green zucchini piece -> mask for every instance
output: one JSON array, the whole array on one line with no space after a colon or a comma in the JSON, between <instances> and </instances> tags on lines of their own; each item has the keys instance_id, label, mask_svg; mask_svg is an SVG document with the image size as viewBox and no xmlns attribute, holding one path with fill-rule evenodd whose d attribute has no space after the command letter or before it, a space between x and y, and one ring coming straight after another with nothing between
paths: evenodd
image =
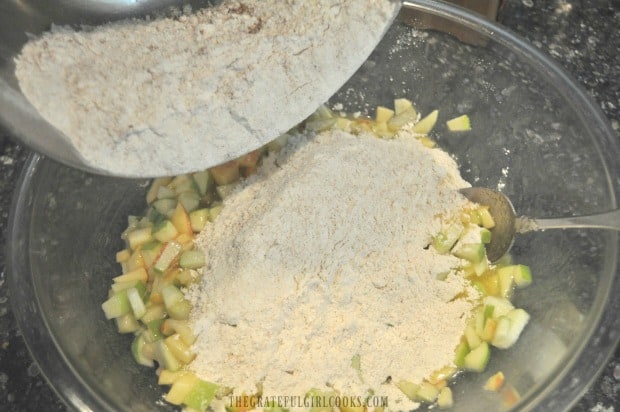
<instances>
[{"instance_id":1,"label":"green zucchini piece","mask_svg":"<svg viewBox=\"0 0 620 412\"><path fill-rule=\"evenodd\" d=\"M205 411L213 399L218 389L218 385L214 383L205 381L198 379L184 399L183 403L193 409L200 411Z\"/></svg>"},{"instance_id":2,"label":"green zucchini piece","mask_svg":"<svg viewBox=\"0 0 620 412\"><path fill-rule=\"evenodd\" d=\"M490 358L490 349L487 342L482 341L479 346L468 353L464 358L463 367L468 370L478 372L484 371L487 365Z\"/></svg>"}]
</instances>

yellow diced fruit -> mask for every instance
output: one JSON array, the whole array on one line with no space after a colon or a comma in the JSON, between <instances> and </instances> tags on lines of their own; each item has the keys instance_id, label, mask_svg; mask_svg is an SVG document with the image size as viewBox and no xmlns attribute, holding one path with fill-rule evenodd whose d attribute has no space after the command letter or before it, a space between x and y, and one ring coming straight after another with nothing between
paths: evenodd
<instances>
[{"instance_id":1,"label":"yellow diced fruit","mask_svg":"<svg viewBox=\"0 0 620 412\"><path fill-rule=\"evenodd\" d=\"M242 167L255 167L258 162L260 156L260 152L259 150L255 150L243 156L241 156L238 160L238 165Z\"/></svg>"},{"instance_id":2,"label":"yellow diced fruit","mask_svg":"<svg viewBox=\"0 0 620 412\"><path fill-rule=\"evenodd\" d=\"M174 177L172 181L169 183L169 187L177 193L181 193L187 191L193 190L193 179L191 175L187 174L182 174L184 175L179 175Z\"/></svg>"},{"instance_id":3,"label":"yellow diced fruit","mask_svg":"<svg viewBox=\"0 0 620 412\"><path fill-rule=\"evenodd\" d=\"M429 403L433 403L436 399L440 391L433 385L428 382L423 382L420 386L417 392L416 396L418 400Z\"/></svg>"},{"instance_id":4,"label":"yellow diced fruit","mask_svg":"<svg viewBox=\"0 0 620 412\"><path fill-rule=\"evenodd\" d=\"M489 342L489 341L493 340L497 326L498 322L496 319L489 318L491 319L487 319L484 326L483 331L480 337L483 340Z\"/></svg>"},{"instance_id":5,"label":"yellow diced fruit","mask_svg":"<svg viewBox=\"0 0 620 412\"><path fill-rule=\"evenodd\" d=\"M177 242L183 246L183 251L192 249L194 245L193 242L193 236L190 235L186 233L184 233L179 235L176 239Z\"/></svg>"},{"instance_id":6,"label":"yellow diced fruit","mask_svg":"<svg viewBox=\"0 0 620 412\"><path fill-rule=\"evenodd\" d=\"M520 395L517 390L513 386L509 384L505 384L500 393L502 400L503 405L507 408L514 406L520 399Z\"/></svg>"},{"instance_id":7,"label":"yellow diced fruit","mask_svg":"<svg viewBox=\"0 0 620 412\"><path fill-rule=\"evenodd\" d=\"M153 240L151 227L146 227L140 228L127 233L126 237L130 250L136 250L140 245L144 244Z\"/></svg>"},{"instance_id":8,"label":"yellow diced fruit","mask_svg":"<svg viewBox=\"0 0 620 412\"><path fill-rule=\"evenodd\" d=\"M457 368L453 366L445 366L433 372L430 376L428 380L430 384L437 385L441 383L441 382L450 379L457 372Z\"/></svg>"},{"instance_id":9,"label":"yellow diced fruit","mask_svg":"<svg viewBox=\"0 0 620 412\"><path fill-rule=\"evenodd\" d=\"M411 400L416 401L417 399L417 394L420 388L420 385L418 385L412 382L404 380L400 380L396 385L401 391L404 394Z\"/></svg>"},{"instance_id":10,"label":"yellow diced fruit","mask_svg":"<svg viewBox=\"0 0 620 412\"><path fill-rule=\"evenodd\" d=\"M457 117L447 121L446 124L449 130L455 132L467 131L471 130L470 119L466 114L461 116Z\"/></svg>"},{"instance_id":11,"label":"yellow diced fruit","mask_svg":"<svg viewBox=\"0 0 620 412\"><path fill-rule=\"evenodd\" d=\"M495 222L491 214L488 209L488 207L480 207L479 210L480 217L482 226L487 229L491 229L495 226Z\"/></svg>"},{"instance_id":12,"label":"yellow diced fruit","mask_svg":"<svg viewBox=\"0 0 620 412\"><path fill-rule=\"evenodd\" d=\"M440 390L440 391L437 398L437 404L441 409L445 409L453 407L454 404L452 392L450 388L449 387L445 387Z\"/></svg>"},{"instance_id":13,"label":"yellow diced fruit","mask_svg":"<svg viewBox=\"0 0 620 412\"><path fill-rule=\"evenodd\" d=\"M387 123L394 115L395 111L382 106L378 106L376 110L376 114L375 119L377 123Z\"/></svg>"},{"instance_id":14,"label":"yellow diced fruit","mask_svg":"<svg viewBox=\"0 0 620 412\"><path fill-rule=\"evenodd\" d=\"M114 278L113 279L115 283L126 282L137 281L141 281L145 283L148 281L148 274L146 270L142 267L133 270L125 273L121 275Z\"/></svg>"},{"instance_id":15,"label":"yellow diced fruit","mask_svg":"<svg viewBox=\"0 0 620 412\"><path fill-rule=\"evenodd\" d=\"M124 249L116 253L116 261L117 263L121 263L126 261L130 258L131 254L131 251L127 249Z\"/></svg>"},{"instance_id":16,"label":"yellow diced fruit","mask_svg":"<svg viewBox=\"0 0 620 412\"><path fill-rule=\"evenodd\" d=\"M424 134L428 134L432 130L436 123L438 116L438 110L434 110L414 125L412 129L414 133Z\"/></svg>"},{"instance_id":17,"label":"yellow diced fruit","mask_svg":"<svg viewBox=\"0 0 620 412\"><path fill-rule=\"evenodd\" d=\"M190 372L183 370L173 372L168 370L162 369L159 374L158 381L158 385L171 385L184 375Z\"/></svg>"},{"instance_id":18,"label":"yellow diced fruit","mask_svg":"<svg viewBox=\"0 0 620 412\"><path fill-rule=\"evenodd\" d=\"M190 349L190 347L183 342L179 334L175 333L165 339L165 342L168 347L173 355L182 363L187 364L191 362L196 356Z\"/></svg>"},{"instance_id":19,"label":"yellow diced fruit","mask_svg":"<svg viewBox=\"0 0 620 412\"><path fill-rule=\"evenodd\" d=\"M388 128L392 131L395 132L399 130L406 125L409 124L415 123L417 119L417 113L412 109L410 110L404 111L396 115L390 119L387 123Z\"/></svg>"},{"instance_id":20,"label":"yellow diced fruit","mask_svg":"<svg viewBox=\"0 0 620 412\"><path fill-rule=\"evenodd\" d=\"M391 138L393 137L395 133L391 130L388 128L387 123L383 122L376 122L372 127L373 132L379 137L384 138Z\"/></svg>"},{"instance_id":21,"label":"yellow diced fruit","mask_svg":"<svg viewBox=\"0 0 620 412\"><path fill-rule=\"evenodd\" d=\"M155 226L153 233L153 237L160 242L164 243L174 239L178 236L179 233L174 224L169 220L165 220Z\"/></svg>"},{"instance_id":22,"label":"yellow diced fruit","mask_svg":"<svg viewBox=\"0 0 620 412\"><path fill-rule=\"evenodd\" d=\"M505 380L504 374L500 371L490 377L486 382L484 386L484 389L488 391L499 391L499 390L502 386Z\"/></svg>"},{"instance_id":23,"label":"yellow diced fruit","mask_svg":"<svg viewBox=\"0 0 620 412\"><path fill-rule=\"evenodd\" d=\"M175 381L167 394L166 393L165 400L168 402L175 405L181 405L186 396L189 394L198 379L195 374L188 372L181 376Z\"/></svg>"},{"instance_id":24,"label":"yellow diced fruit","mask_svg":"<svg viewBox=\"0 0 620 412\"><path fill-rule=\"evenodd\" d=\"M122 263L123 271L125 273L132 271L136 269L145 267L144 259L139 249L134 251L128 260Z\"/></svg>"},{"instance_id":25,"label":"yellow diced fruit","mask_svg":"<svg viewBox=\"0 0 620 412\"><path fill-rule=\"evenodd\" d=\"M395 114L398 115L406 111L408 111L413 110L415 113L415 109L411 101L405 98L399 98L394 100L394 106Z\"/></svg>"},{"instance_id":26,"label":"yellow diced fruit","mask_svg":"<svg viewBox=\"0 0 620 412\"><path fill-rule=\"evenodd\" d=\"M183 269L185 270L180 270L176 276L176 281L180 284L184 286L187 286L191 284L198 279L198 274L199 273L194 270L190 269Z\"/></svg>"},{"instance_id":27,"label":"yellow diced fruit","mask_svg":"<svg viewBox=\"0 0 620 412\"><path fill-rule=\"evenodd\" d=\"M240 175L239 170L239 166L236 160L232 160L214 167L209 170L214 180L217 185L224 185L229 184L235 182L239 179Z\"/></svg>"},{"instance_id":28,"label":"yellow diced fruit","mask_svg":"<svg viewBox=\"0 0 620 412\"><path fill-rule=\"evenodd\" d=\"M434 140L427 136L421 136L417 138L422 144L424 146L431 149L435 147L436 146L436 142Z\"/></svg>"},{"instance_id":29,"label":"yellow diced fruit","mask_svg":"<svg viewBox=\"0 0 620 412\"><path fill-rule=\"evenodd\" d=\"M222 205L216 205L218 206L214 206L209 209L209 219L211 222L215 221L215 220L220 213L222 211L223 207Z\"/></svg>"},{"instance_id":30,"label":"yellow diced fruit","mask_svg":"<svg viewBox=\"0 0 620 412\"><path fill-rule=\"evenodd\" d=\"M180 202L176 207L170 218L171 222L177 230L179 234L187 234L191 236L193 235L193 233L189 216L185 209Z\"/></svg>"},{"instance_id":31,"label":"yellow diced fruit","mask_svg":"<svg viewBox=\"0 0 620 412\"><path fill-rule=\"evenodd\" d=\"M342 117L338 117L337 120L336 124L339 129L345 131L350 131L352 122L350 119Z\"/></svg>"},{"instance_id":32,"label":"yellow diced fruit","mask_svg":"<svg viewBox=\"0 0 620 412\"><path fill-rule=\"evenodd\" d=\"M168 185L172 181L172 177L162 177L154 180L151 185L147 193L146 198L148 204L150 204L157 199L157 194L159 190L159 187Z\"/></svg>"}]
</instances>

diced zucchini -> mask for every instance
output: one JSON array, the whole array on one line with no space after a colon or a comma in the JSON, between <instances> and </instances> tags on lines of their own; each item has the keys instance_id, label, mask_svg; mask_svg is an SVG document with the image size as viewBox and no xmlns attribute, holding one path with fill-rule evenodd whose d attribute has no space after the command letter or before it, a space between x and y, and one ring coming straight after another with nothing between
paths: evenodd
<instances>
[{"instance_id":1,"label":"diced zucchini","mask_svg":"<svg viewBox=\"0 0 620 412\"><path fill-rule=\"evenodd\" d=\"M128 299L126 291L121 291L121 292L114 294L107 300L102 304L102 308L107 319L117 318L126 314L131 311L131 306Z\"/></svg>"},{"instance_id":2,"label":"diced zucchini","mask_svg":"<svg viewBox=\"0 0 620 412\"><path fill-rule=\"evenodd\" d=\"M155 346L156 358L161 367L168 370L173 371L177 371L181 369L181 365L177 359L174 356L166 344L163 339L161 339L153 343Z\"/></svg>"},{"instance_id":3,"label":"diced zucchini","mask_svg":"<svg viewBox=\"0 0 620 412\"><path fill-rule=\"evenodd\" d=\"M529 267L525 265L520 264L518 265L511 265L503 267L499 269L499 273L506 273L505 276L509 276L513 279L515 284L519 287L524 287L529 285L532 281L531 271Z\"/></svg>"},{"instance_id":4,"label":"diced zucchini","mask_svg":"<svg viewBox=\"0 0 620 412\"><path fill-rule=\"evenodd\" d=\"M153 367L154 365L153 359L147 357L141 352L146 342L143 333L135 337L132 343L131 348L132 354L136 362L141 365L149 367Z\"/></svg>"},{"instance_id":5,"label":"diced zucchini","mask_svg":"<svg viewBox=\"0 0 620 412\"><path fill-rule=\"evenodd\" d=\"M428 134L434 127L438 117L438 110L435 110L423 118L413 126L413 133Z\"/></svg>"},{"instance_id":6,"label":"diced zucchini","mask_svg":"<svg viewBox=\"0 0 620 412\"><path fill-rule=\"evenodd\" d=\"M479 207L479 212L481 219L482 226L487 229L491 229L495 226L495 222L487 207L481 207L480 209Z\"/></svg>"},{"instance_id":7,"label":"diced zucchini","mask_svg":"<svg viewBox=\"0 0 620 412\"><path fill-rule=\"evenodd\" d=\"M195 374L189 372L179 377L172 385L168 393L166 394L165 399L168 402L175 405L181 405L192 389L198 380Z\"/></svg>"},{"instance_id":8,"label":"diced zucchini","mask_svg":"<svg viewBox=\"0 0 620 412\"><path fill-rule=\"evenodd\" d=\"M176 193L181 193L185 191L191 190L194 184L194 180L192 179L191 175L187 174L181 174L183 175L178 175L174 177L168 186L174 189Z\"/></svg>"},{"instance_id":9,"label":"diced zucchini","mask_svg":"<svg viewBox=\"0 0 620 412\"><path fill-rule=\"evenodd\" d=\"M404 394L411 400L416 401L417 399L417 394L420 388L420 385L418 385L412 382L404 380L400 380L396 385L401 391Z\"/></svg>"},{"instance_id":10,"label":"diced zucchini","mask_svg":"<svg viewBox=\"0 0 620 412\"><path fill-rule=\"evenodd\" d=\"M162 243L168 242L176 238L179 233L176 228L170 220L167 219L162 221L157 225L153 229L153 237L158 241Z\"/></svg>"},{"instance_id":11,"label":"diced zucchini","mask_svg":"<svg viewBox=\"0 0 620 412\"><path fill-rule=\"evenodd\" d=\"M171 284L167 284L162 288L161 292L163 297L164 303L167 309L181 301L185 300L183 293L175 286Z\"/></svg>"},{"instance_id":12,"label":"diced zucchini","mask_svg":"<svg viewBox=\"0 0 620 412\"><path fill-rule=\"evenodd\" d=\"M194 233L198 233L203 230L206 224L209 220L209 208L198 209L193 211L189 213L191 227Z\"/></svg>"},{"instance_id":13,"label":"diced zucchini","mask_svg":"<svg viewBox=\"0 0 620 412\"><path fill-rule=\"evenodd\" d=\"M466 356L470 351L469 344L465 341L463 341L456 346L455 353L455 358L454 362L455 366L456 366L460 368L464 366L464 360Z\"/></svg>"},{"instance_id":14,"label":"diced zucchini","mask_svg":"<svg viewBox=\"0 0 620 412\"><path fill-rule=\"evenodd\" d=\"M151 232L151 227L146 227L144 228L136 229L132 231L127 233L126 238L130 249L135 250L140 246L152 240L153 238Z\"/></svg>"},{"instance_id":15,"label":"diced zucchini","mask_svg":"<svg viewBox=\"0 0 620 412\"><path fill-rule=\"evenodd\" d=\"M451 389L448 387L443 387L439 392L437 399L437 404L440 409L445 409L450 408L454 406L453 395Z\"/></svg>"},{"instance_id":16,"label":"diced zucchini","mask_svg":"<svg viewBox=\"0 0 620 412\"><path fill-rule=\"evenodd\" d=\"M377 106L376 110L375 121L378 123L385 123L389 121L394 115L395 114L394 110L388 108L383 106Z\"/></svg>"},{"instance_id":17,"label":"diced zucchini","mask_svg":"<svg viewBox=\"0 0 620 412\"><path fill-rule=\"evenodd\" d=\"M159 187L168 185L172 181L172 177L162 177L153 180L149 189L146 196L147 203L150 204L156 200Z\"/></svg>"},{"instance_id":18,"label":"diced zucchini","mask_svg":"<svg viewBox=\"0 0 620 412\"><path fill-rule=\"evenodd\" d=\"M189 393L185 397L183 403L192 408L198 411L202 411L206 410L213 399L218 389L218 385L214 383L209 382L198 379L194 384Z\"/></svg>"},{"instance_id":19,"label":"diced zucchini","mask_svg":"<svg viewBox=\"0 0 620 412\"><path fill-rule=\"evenodd\" d=\"M146 342L152 343L163 338L160 328L164 321L164 319L154 319L146 323L147 327L142 334Z\"/></svg>"},{"instance_id":20,"label":"diced zucchini","mask_svg":"<svg viewBox=\"0 0 620 412\"><path fill-rule=\"evenodd\" d=\"M119 333L132 333L138 331L140 328L140 324L136 319L131 312L129 312L119 317L115 318L115 321L117 325L117 329Z\"/></svg>"},{"instance_id":21,"label":"diced zucchini","mask_svg":"<svg viewBox=\"0 0 620 412\"><path fill-rule=\"evenodd\" d=\"M417 400L428 403L433 403L436 399L440 391L433 385L427 382L423 382L419 387L416 396Z\"/></svg>"},{"instance_id":22,"label":"diced zucchini","mask_svg":"<svg viewBox=\"0 0 620 412\"><path fill-rule=\"evenodd\" d=\"M165 342L169 349L176 359L185 364L190 363L194 359L196 355L190 350L189 346L185 344L178 333L177 333L165 338Z\"/></svg>"},{"instance_id":23,"label":"diced zucchini","mask_svg":"<svg viewBox=\"0 0 620 412\"><path fill-rule=\"evenodd\" d=\"M212 179L208 170L203 171L194 173L192 177L196 185L197 190L200 195L205 196L212 183Z\"/></svg>"},{"instance_id":24,"label":"diced zucchini","mask_svg":"<svg viewBox=\"0 0 620 412\"><path fill-rule=\"evenodd\" d=\"M169 316L174 319L181 320L185 320L189 319L189 317L191 310L191 303L187 300L183 300L167 308Z\"/></svg>"},{"instance_id":25,"label":"diced zucchini","mask_svg":"<svg viewBox=\"0 0 620 412\"><path fill-rule=\"evenodd\" d=\"M134 287L133 287L126 290L127 297L131 306L133 314L136 319L140 319L146 312L145 303L144 305L143 299L138 290Z\"/></svg>"},{"instance_id":26,"label":"diced zucchini","mask_svg":"<svg viewBox=\"0 0 620 412\"><path fill-rule=\"evenodd\" d=\"M146 307L146 313L142 316L141 321L147 324L152 321L158 320L160 319L164 319L166 315L165 308L163 304L157 304L149 303Z\"/></svg>"},{"instance_id":27,"label":"diced zucchini","mask_svg":"<svg viewBox=\"0 0 620 412\"><path fill-rule=\"evenodd\" d=\"M153 266L154 270L160 273L165 272L172 263L178 256L182 249L182 245L174 241L172 241L165 244L164 245L160 253Z\"/></svg>"},{"instance_id":28,"label":"diced zucchini","mask_svg":"<svg viewBox=\"0 0 620 412\"><path fill-rule=\"evenodd\" d=\"M157 241L153 241L146 244L142 246L141 252L144 262L147 267L152 267L152 266L159 255L163 246L161 242Z\"/></svg>"},{"instance_id":29,"label":"diced zucchini","mask_svg":"<svg viewBox=\"0 0 620 412\"><path fill-rule=\"evenodd\" d=\"M197 209L200 203L200 198L198 193L194 191L187 191L182 193L178 196L178 200L180 204L182 204L186 212L188 213Z\"/></svg>"},{"instance_id":30,"label":"diced zucchini","mask_svg":"<svg viewBox=\"0 0 620 412\"><path fill-rule=\"evenodd\" d=\"M173 198L171 199L159 199L155 201L152 205L155 210L162 215L167 216L173 211L177 204L177 198Z\"/></svg>"},{"instance_id":31,"label":"diced zucchini","mask_svg":"<svg viewBox=\"0 0 620 412\"><path fill-rule=\"evenodd\" d=\"M499 282L499 293L501 297L510 298L513 289L514 279L513 274L512 267L505 267L501 268L497 271Z\"/></svg>"},{"instance_id":32,"label":"diced zucchini","mask_svg":"<svg viewBox=\"0 0 620 412\"><path fill-rule=\"evenodd\" d=\"M494 337L492 341L492 345L502 349L508 348L514 345L518 339L521 333L529 321L529 315L524 309L514 309L498 319L498 326Z\"/></svg>"},{"instance_id":33,"label":"diced zucchini","mask_svg":"<svg viewBox=\"0 0 620 412\"><path fill-rule=\"evenodd\" d=\"M482 228L480 230L480 234L481 242L484 244L488 244L491 242L492 236L490 229Z\"/></svg>"},{"instance_id":34,"label":"diced zucchini","mask_svg":"<svg viewBox=\"0 0 620 412\"><path fill-rule=\"evenodd\" d=\"M509 312L515 308L508 299L500 297L492 296L486 296L483 300L483 304L486 308L486 306L494 306L493 313L493 317L497 318L505 315Z\"/></svg>"},{"instance_id":35,"label":"diced zucchini","mask_svg":"<svg viewBox=\"0 0 620 412\"><path fill-rule=\"evenodd\" d=\"M463 232L463 227L458 224L452 224L438 234L433 238L432 246L436 249L439 254L445 254L449 252L461 236Z\"/></svg>"},{"instance_id":36,"label":"diced zucchini","mask_svg":"<svg viewBox=\"0 0 620 412\"><path fill-rule=\"evenodd\" d=\"M496 333L496 329L498 324L498 320L492 318L490 319L486 319L482 333L479 337L484 341L488 342L492 341Z\"/></svg>"},{"instance_id":37,"label":"diced zucchini","mask_svg":"<svg viewBox=\"0 0 620 412\"><path fill-rule=\"evenodd\" d=\"M175 197L176 196L175 191L170 188L166 186L160 186L157 192L157 199L171 199Z\"/></svg>"},{"instance_id":38,"label":"diced zucchini","mask_svg":"<svg viewBox=\"0 0 620 412\"><path fill-rule=\"evenodd\" d=\"M461 115L461 116L448 120L446 123L449 131L456 132L467 131L471 130L470 119L468 115Z\"/></svg>"},{"instance_id":39,"label":"diced zucchini","mask_svg":"<svg viewBox=\"0 0 620 412\"><path fill-rule=\"evenodd\" d=\"M193 331L188 322L184 320L166 319L164 323L170 328L179 335L181 339L187 346L191 346L196 340L196 336Z\"/></svg>"},{"instance_id":40,"label":"diced zucchini","mask_svg":"<svg viewBox=\"0 0 620 412\"><path fill-rule=\"evenodd\" d=\"M475 349L482 342L475 330L475 327L471 324L469 324L466 328L464 333L469 349Z\"/></svg>"},{"instance_id":41,"label":"diced zucchini","mask_svg":"<svg viewBox=\"0 0 620 412\"><path fill-rule=\"evenodd\" d=\"M464 259L475 264L481 262L485 257L485 249L484 244L480 243L468 243L464 244L460 244L452 251L453 255L459 258Z\"/></svg>"},{"instance_id":42,"label":"diced zucchini","mask_svg":"<svg viewBox=\"0 0 620 412\"><path fill-rule=\"evenodd\" d=\"M118 293L124 290L134 287L138 282L138 281L133 280L135 281L120 282L116 282L111 285L111 289L113 293L114 294Z\"/></svg>"},{"instance_id":43,"label":"diced zucchini","mask_svg":"<svg viewBox=\"0 0 620 412\"><path fill-rule=\"evenodd\" d=\"M179 264L182 268L191 269L197 269L205 265L205 259L204 252L199 249L189 250L185 251L181 254Z\"/></svg>"},{"instance_id":44,"label":"diced zucchini","mask_svg":"<svg viewBox=\"0 0 620 412\"><path fill-rule=\"evenodd\" d=\"M394 109L395 115L398 115L404 112L409 111L413 111L415 114L415 109L412 102L409 100L405 98L399 98L394 100Z\"/></svg>"},{"instance_id":45,"label":"diced zucchini","mask_svg":"<svg viewBox=\"0 0 620 412\"><path fill-rule=\"evenodd\" d=\"M471 371L480 372L484 371L488 363L490 356L490 349L487 342L482 342L479 346L471 351L465 356L464 361L464 368Z\"/></svg>"},{"instance_id":46,"label":"diced zucchini","mask_svg":"<svg viewBox=\"0 0 620 412\"><path fill-rule=\"evenodd\" d=\"M144 282L148 282L148 274L146 270L142 267L141 267L125 273L114 278L113 279L115 283L128 282L135 281Z\"/></svg>"}]
</instances>

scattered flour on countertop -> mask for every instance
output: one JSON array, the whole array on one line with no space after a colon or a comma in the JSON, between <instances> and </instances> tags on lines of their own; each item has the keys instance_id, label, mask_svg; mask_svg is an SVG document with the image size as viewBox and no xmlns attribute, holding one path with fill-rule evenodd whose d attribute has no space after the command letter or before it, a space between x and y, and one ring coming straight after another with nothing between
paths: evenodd
<instances>
[{"instance_id":1,"label":"scattered flour on countertop","mask_svg":"<svg viewBox=\"0 0 620 412\"><path fill-rule=\"evenodd\" d=\"M371 387L378 396L388 396L391 409L416 408L393 384L383 384L389 376L394 383L404 379L418 382L443 366L453 364L454 350L465 328L465 322L479 295L450 269L460 264L457 258L437 254L428 244L441 227L440 216L457 216L469 203L454 189L469 186L460 176L455 163L446 152L424 147L408 131L389 141L366 135L356 137L341 131L331 131L312 136L296 135L282 153L266 158L258 174L243 182L238 190L226 199L222 213L197 236L197 246L204 249L207 261L201 283L185 291L194 308L190 320L199 335L194 347L198 357L188 366L202 378L235 388L234 394L253 393L261 380L264 396L302 396L314 387L327 391L326 382L345 396L364 396ZM355 354L360 356L362 381L350 362ZM451 271L444 282L436 279L437 274ZM465 290L468 297L454 299Z\"/></svg>"},{"instance_id":2,"label":"scattered flour on countertop","mask_svg":"<svg viewBox=\"0 0 620 412\"><path fill-rule=\"evenodd\" d=\"M150 21L126 20L79 31L64 27L54 27L52 31L26 44L16 60L16 75L22 92L45 119L66 135L87 163L115 174L130 176L161 176L199 170L239 156L267 143L303 120L342 86L362 64L380 40L399 2L387 0L244 0L225 0L222 4L176 18L164 18Z\"/></svg>"}]
</instances>

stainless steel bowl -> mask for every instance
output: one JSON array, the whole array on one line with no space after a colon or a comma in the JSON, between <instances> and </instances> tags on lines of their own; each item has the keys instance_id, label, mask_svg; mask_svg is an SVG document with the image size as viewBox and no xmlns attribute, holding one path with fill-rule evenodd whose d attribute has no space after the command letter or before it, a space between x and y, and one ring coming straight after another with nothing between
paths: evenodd
<instances>
[{"instance_id":1,"label":"stainless steel bowl","mask_svg":"<svg viewBox=\"0 0 620 412\"><path fill-rule=\"evenodd\" d=\"M423 113L439 107L445 116L469 113L474 132L450 136L439 126L436 135L441 147L455 155L465 178L476 185L503 189L523 214L542 217L600 212L617 207L620 149L616 138L598 108L568 76L540 52L510 32L453 6L428 0L407 1L400 18L358 73L330 101L344 104L346 111L373 107L403 96L412 98ZM127 215L142 211L146 182L89 175L33 154L21 178L10 218L8 262L13 306L27 344L46 378L68 404L79 410L167 410L171 408L160 401L162 392L152 371L135 365L129 352L130 337L118 335L113 324L105 320L100 308L111 279L119 271L113 256L122 246L119 236ZM514 349L495 352L485 374L465 374L453 386L457 411L504 410L498 396L480 389L488 375L501 369L522 395L517 409L551 411L568 409L586 390L616 346L620 337L620 287L617 234L599 230L531 232L518 238L513 251L515 260L530 265L535 276L534 284L516 295L516 304L531 312L532 320ZM444 33L415 31L410 28L430 15L447 20L450 24L475 36L477 46L464 44Z\"/></svg>"}]
</instances>

